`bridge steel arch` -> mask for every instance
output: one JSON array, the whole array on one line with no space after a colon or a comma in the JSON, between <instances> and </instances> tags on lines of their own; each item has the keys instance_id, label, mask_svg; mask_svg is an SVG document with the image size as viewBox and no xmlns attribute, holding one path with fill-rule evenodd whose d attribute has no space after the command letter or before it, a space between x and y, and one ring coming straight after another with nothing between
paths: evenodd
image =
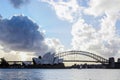
<instances>
[{"instance_id":1,"label":"bridge steel arch","mask_svg":"<svg viewBox=\"0 0 120 80\"><path fill-rule=\"evenodd\" d=\"M98 62L99 62L103 64L108 63L108 60L100 56L93 53L88 52L84 51L67 51L63 52L56 54L56 57L60 57L61 58L65 56L72 55L77 55L75 54L79 55L82 55L92 58Z\"/></svg>"}]
</instances>

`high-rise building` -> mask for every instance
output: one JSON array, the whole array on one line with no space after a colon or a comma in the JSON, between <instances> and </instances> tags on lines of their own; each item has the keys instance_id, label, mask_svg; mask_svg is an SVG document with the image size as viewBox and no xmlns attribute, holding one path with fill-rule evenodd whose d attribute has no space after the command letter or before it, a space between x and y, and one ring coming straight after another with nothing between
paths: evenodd
<instances>
[{"instance_id":1,"label":"high-rise building","mask_svg":"<svg viewBox=\"0 0 120 80\"><path fill-rule=\"evenodd\" d=\"M110 57L112 58L109 58L109 68L115 68L115 62L114 57Z\"/></svg>"}]
</instances>

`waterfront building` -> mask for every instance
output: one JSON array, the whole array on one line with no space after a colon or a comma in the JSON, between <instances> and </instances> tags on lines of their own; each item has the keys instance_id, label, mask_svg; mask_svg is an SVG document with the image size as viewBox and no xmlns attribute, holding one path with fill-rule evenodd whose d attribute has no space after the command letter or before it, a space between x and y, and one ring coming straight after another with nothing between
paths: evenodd
<instances>
[{"instance_id":1,"label":"waterfront building","mask_svg":"<svg viewBox=\"0 0 120 80\"><path fill-rule=\"evenodd\" d=\"M59 57L55 57L55 54L53 54L49 52L50 53L46 53L43 57L39 58L33 58L33 64L39 65L42 64L40 65L46 64L50 64L51 65L63 63L63 59L59 59Z\"/></svg>"},{"instance_id":2,"label":"waterfront building","mask_svg":"<svg viewBox=\"0 0 120 80\"><path fill-rule=\"evenodd\" d=\"M115 61L115 68L120 69L120 59L119 57L116 63Z\"/></svg>"},{"instance_id":3,"label":"waterfront building","mask_svg":"<svg viewBox=\"0 0 120 80\"><path fill-rule=\"evenodd\" d=\"M115 68L115 62L114 57L110 57L109 60L109 68Z\"/></svg>"}]
</instances>

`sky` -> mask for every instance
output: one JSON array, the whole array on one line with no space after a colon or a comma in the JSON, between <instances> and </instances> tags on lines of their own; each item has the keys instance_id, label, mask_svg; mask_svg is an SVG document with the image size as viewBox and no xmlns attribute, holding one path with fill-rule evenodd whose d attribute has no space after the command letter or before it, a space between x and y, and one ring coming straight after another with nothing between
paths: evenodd
<instances>
[{"instance_id":1,"label":"sky","mask_svg":"<svg viewBox=\"0 0 120 80\"><path fill-rule=\"evenodd\" d=\"M113 57L117 58L120 57L120 0L0 0L0 56L5 58L9 60L19 60L26 60L31 58L31 56L40 55L44 55L44 53L49 52L60 52L70 50L78 50L91 52L102 56L107 58L109 57Z\"/></svg>"}]
</instances>

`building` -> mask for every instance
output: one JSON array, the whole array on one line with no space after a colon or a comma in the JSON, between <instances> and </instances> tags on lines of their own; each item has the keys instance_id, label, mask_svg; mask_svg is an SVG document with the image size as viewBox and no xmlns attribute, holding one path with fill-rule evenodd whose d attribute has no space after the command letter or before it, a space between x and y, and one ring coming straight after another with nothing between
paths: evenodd
<instances>
[{"instance_id":1,"label":"building","mask_svg":"<svg viewBox=\"0 0 120 80\"><path fill-rule=\"evenodd\" d=\"M47 65L47 64L51 65L63 63L63 59L59 59L59 57L55 57L55 56L54 52L53 54L49 52L47 53L41 58L33 58L33 64L37 65L41 65L39 64L43 65Z\"/></svg>"},{"instance_id":2,"label":"building","mask_svg":"<svg viewBox=\"0 0 120 80\"><path fill-rule=\"evenodd\" d=\"M114 57L110 57L109 59L109 63L108 68L115 68L115 62Z\"/></svg>"}]
</instances>

